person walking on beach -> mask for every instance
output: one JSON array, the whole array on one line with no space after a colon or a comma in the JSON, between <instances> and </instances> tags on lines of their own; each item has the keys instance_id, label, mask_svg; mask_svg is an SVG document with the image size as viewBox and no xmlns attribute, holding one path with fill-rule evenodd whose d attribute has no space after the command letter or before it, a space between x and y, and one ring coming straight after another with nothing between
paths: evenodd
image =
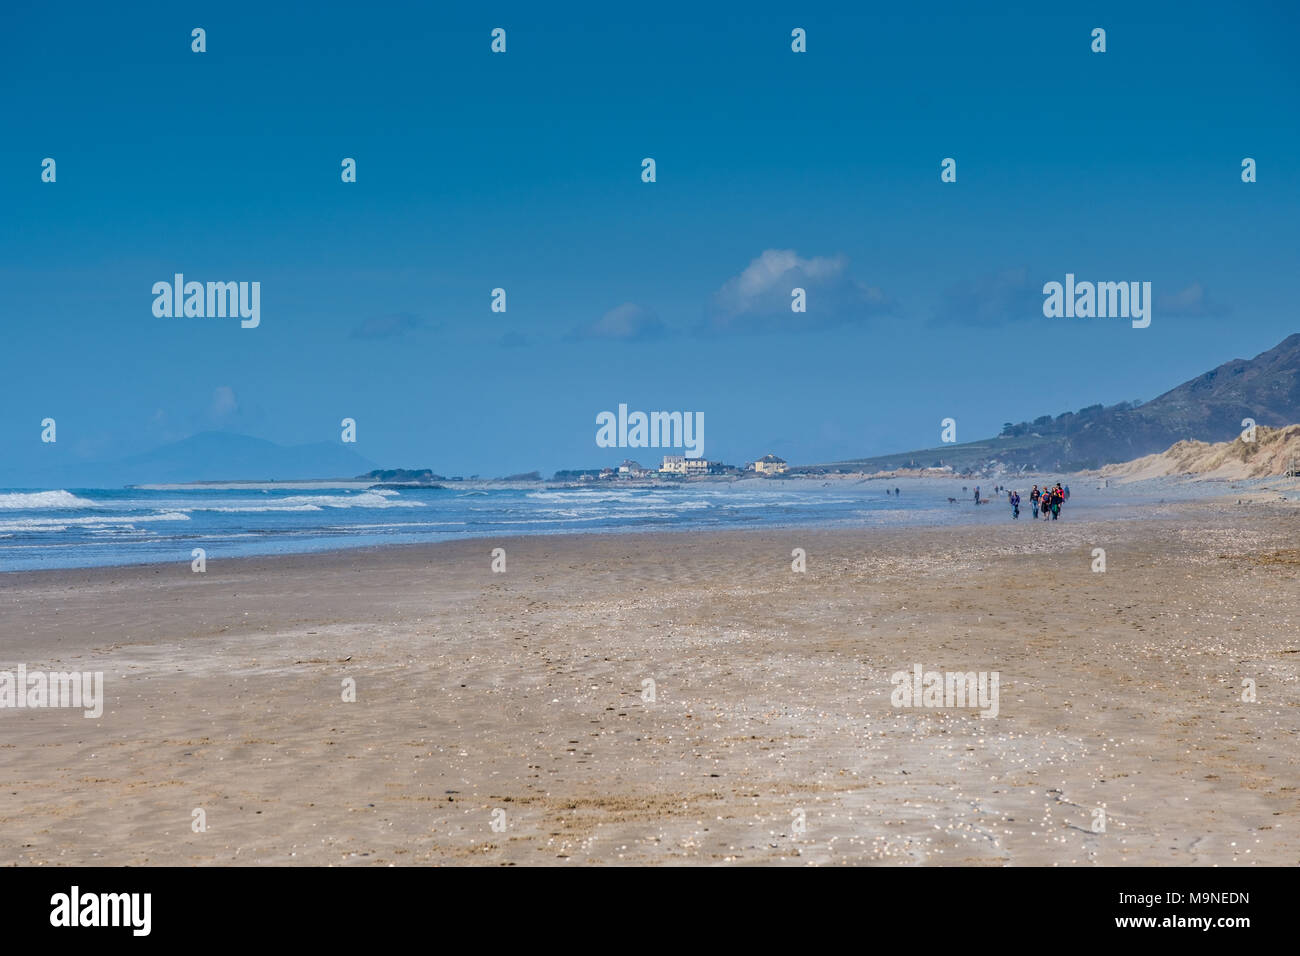
<instances>
[{"instance_id":1,"label":"person walking on beach","mask_svg":"<svg viewBox=\"0 0 1300 956\"><path fill-rule=\"evenodd\" d=\"M974 500L976 505L980 504L980 489L977 485L974 490Z\"/></svg>"},{"instance_id":2,"label":"person walking on beach","mask_svg":"<svg viewBox=\"0 0 1300 956\"><path fill-rule=\"evenodd\" d=\"M1039 517L1039 505L1041 493L1036 483L1030 492L1030 499L1032 510L1032 515L1035 520Z\"/></svg>"},{"instance_id":3,"label":"person walking on beach","mask_svg":"<svg viewBox=\"0 0 1300 956\"><path fill-rule=\"evenodd\" d=\"M1059 517L1060 510L1064 495L1059 482L1051 494L1051 512L1052 520L1057 520Z\"/></svg>"},{"instance_id":4,"label":"person walking on beach","mask_svg":"<svg viewBox=\"0 0 1300 956\"><path fill-rule=\"evenodd\" d=\"M1064 500L1068 501L1070 497L1070 490L1068 485L1065 485L1063 490L1064 492Z\"/></svg>"},{"instance_id":5,"label":"person walking on beach","mask_svg":"<svg viewBox=\"0 0 1300 956\"><path fill-rule=\"evenodd\" d=\"M1018 492L1013 491L1009 493L1010 501L1012 508L1013 520L1018 519L1020 507L1020 497Z\"/></svg>"},{"instance_id":6,"label":"person walking on beach","mask_svg":"<svg viewBox=\"0 0 1300 956\"><path fill-rule=\"evenodd\" d=\"M900 489L896 487L894 490L895 497L899 496L901 493Z\"/></svg>"}]
</instances>

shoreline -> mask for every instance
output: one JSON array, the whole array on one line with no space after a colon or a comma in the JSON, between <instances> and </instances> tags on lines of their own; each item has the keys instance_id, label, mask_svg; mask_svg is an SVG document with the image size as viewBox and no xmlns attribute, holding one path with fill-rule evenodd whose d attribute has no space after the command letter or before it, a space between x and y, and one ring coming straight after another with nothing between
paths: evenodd
<instances>
[{"instance_id":1,"label":"shoreline","mask_svg":"<svg viewBox=\"0 0 1300 956\"><path fill-rule=\"evenodd\" d=\"M475 490L455 494L455 498L490 503L488 507L461 506L453 499L397 498L367 500L365 488L356 508L367 509L391 501L415 510L387 511L391 517L333 519L331 501L350 508L351 496L287 499L287 510L265 496L223 507L221 502L145 500L126 510L115 510L114 497L78 489L95 501L78 501L67 491L34 493L28 498L64 497L72 500L32 504L30 513L0 510L0 543L0 579L11 575L94 568L159 567L190 562L194 548L203 548L208 559L226 561L282 555L314 555L462 541L494 542L518 537L580 535L700 534L724 529L861 528L990 526L999 523L1007 506L1003 493L988 492L986 506L972 510L967 493L948 486L962 478L882 480L888 490L895 480L906 486L897 506L866 479L763 484L764 490L802 492L779 501L786 513L747 510L769 500L759 493L733 507L726 490L745 483L678 484L676 494L700 493L715 511L693 512L698 503L658 487L629 483L553 493L532 515L505 499L478 498ZM1076 493L1063 512L1063 520L1146 519L1176 506L1300 505L1300 480L1268 478L1239 482L1148 479L1108 488L1095 485L1096 475L1068 475L1062 483L1075 482ZM210 513L245 511L269 513L236 527L214 523ZM632 510L655 511L655 504L641 505L635 495L665 493L663 514L623 515ZM295 523L275 511L321 511L318 523ZM113 530L104 538L92 531L75 538L81 526L98 522ZM22 537L29 522L38 533L66 519L69 527ZM1024 498L1033 476L1016 485ZM1022 520L1032 520L1028 502L1022 502ZM150 527L167 531L156 538L144 533ZM366 520L408 523L367 526ZM75 537L64 543L59 538L65 530ZM73 507L84 509L64 519ZM158 521L186 524L147 524Z\"/></svg>"},{"instance_id":2,"label":"shoreline","mask_svg":"<svg viewBox=\"0 0 1300 956\"><path fill-rule=\"evenodd\" d=\"M498 535L487 533L423 541L371 542L349 546L271 552L230 556L208 555L210 561L224 565L294 559L332 559L344 556L476 544L499 546L532 539L595 539L624 536L703 536L721 534L791 533L801 531L858 533L903 532L909 529L945 529L994 528L1002 525L968 519L971 515L992 513L966 511L969 501L959 500L952 521L934 523L856 524L843 520L839 523L796 522L767 524L755 527L727 526L651 528L617 527L602 531L577 531L568 529L521 534L514 532ZM1055 524L1089 522L1160 520L1133 514L1133 510L1161 508L1214 509L1251 505L1278 506L1283 513L1300 504L1300 499L1265 497L1258 492L1252 497L1230 495L1131 503L1128 514L1108 516L1100 513L1097 505L1090 505L1083 518L1069 514ZM0 569L0 583L18 577L99 572L155 571L190 566L189 555L174 560L48 568ZM1001 524L1037 524L1026 501L1021 507L1022 519L1018 522L1009 519ZM1005 502L996 499L981 508L1006 509Z\"/></svg>"}]
</instances>

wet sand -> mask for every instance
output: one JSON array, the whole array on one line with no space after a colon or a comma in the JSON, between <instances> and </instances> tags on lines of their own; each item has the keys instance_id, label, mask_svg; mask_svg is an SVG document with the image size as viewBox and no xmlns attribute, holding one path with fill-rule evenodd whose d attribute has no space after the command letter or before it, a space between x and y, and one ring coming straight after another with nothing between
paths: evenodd
<instances>
[{"instance_id":1,"label":"wet sand","mask_svg":"<svg viewBox=\"0 0 1300 956\"><path fill-rule=\"evenodd\" d=\"M7 864L554 864L1295 865L1300 862L1300 512L1284 505L1193 504L1143 520L1042 522L943 528L535 537L208 563L206 574L177 565L0 575L0 669L104 671L106 704L99 720L65 709L0 709L0 862ZM999 715L986 719L971 707L894 708L890 676L918 664L926 670L1000 673ZM506 548L506 572L492 573L491 548ZM791 571L792 548L806 549L807 572ZM1106 549L1106 572L1092 572L1094 547ZM1242 701L1245 678L1256 682L1257 701ZM355 680L355 703L343 700L345 679Z\"/></svg>"}]
</instances>

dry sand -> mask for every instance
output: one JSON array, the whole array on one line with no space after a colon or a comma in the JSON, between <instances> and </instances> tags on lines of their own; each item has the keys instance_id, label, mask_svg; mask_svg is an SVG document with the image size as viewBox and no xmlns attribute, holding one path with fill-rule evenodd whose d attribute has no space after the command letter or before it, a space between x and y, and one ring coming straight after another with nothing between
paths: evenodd
<instances>
[{"instance_id":1,"label":"dry sand","mask_svg":"<svg viewBox=\"0 0 1300 956\"><path fill-rule=\"evenodd\" d=\"M1261 426L1257 428L1253 440L1247 441L1240 437L1228 442L1210 443L1194 440L1180 441L1163 452L1142 457L1125 463L1109 465L1093 473L1123 481L1137 481L1166 476L1193 476L1207 480L1235 481L1253 478L1275 478L1276 483L1295 489L1296 483L1283 477L1300 461L1300 424L1277 429Z\"/></svg>"},{"instance_id":2,"label":"dry sand","mask_svg":"<svg viewBox=\"0 0 1300 956\"><path fill-rule=\"evenodd\" d=\"M0 669L104 670L107 707L98 721L69 710L0 710L0 862L31 864L559 864L591 863L1174 864L1286 864L1300 863L1300 558L1296 509L1195 504L1166 519L1044 523L922 529L541 537L219 562L197 575L187 565L0 575ZM1000 672L1000 715L986 720L970 709L894 709L889 676L918 662L928 669ZM489 550L507 548L507 572L491 573ZM807 549L807 573L791 572L792 548ZM1091 572L1095 547L1106 549L1107 572ZM1257 681L1257 702L1242 701L1242 679ZM356 679L356 702L342 701L343 679ZM206 832L192 831L193 810L206 812ZM655 681L656 701L643 701L643 680Z\"/></svg>"}]
</instances>

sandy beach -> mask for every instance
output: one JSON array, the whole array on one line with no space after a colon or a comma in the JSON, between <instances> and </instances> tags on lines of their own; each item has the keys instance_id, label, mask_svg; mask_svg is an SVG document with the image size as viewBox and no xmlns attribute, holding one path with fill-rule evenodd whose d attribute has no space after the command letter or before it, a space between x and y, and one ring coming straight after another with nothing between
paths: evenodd
<instances>
[{"instance_id":1,"label":"sandy beach","mask_svg":"<svg viewBox=\"0 0 1300 956\"><path fill-rule=\"evenodd\" d=\"M105 712L96 720L70 709L0 709L0 862L7 864L472 864L1295 865L1300 862L1300 552L1294 506L1227 502L1170 507L1123 520L1042 522L850 531L779 530L537 537L219 561L194 574L188 564L0 574L0 669L104 671ZM918 665L927 670L1000 673L998 715L986 718L970 707L893 707L891 675ZM492 572L491 548L506 549L506 572ZM806 551L806 573L791 571L793 548ZM1106 572L1093 572L1095 548L1105 549ZM1243 680L1255 681L1257 700L1243 701Z\"/></svg>"}]
</instances>

